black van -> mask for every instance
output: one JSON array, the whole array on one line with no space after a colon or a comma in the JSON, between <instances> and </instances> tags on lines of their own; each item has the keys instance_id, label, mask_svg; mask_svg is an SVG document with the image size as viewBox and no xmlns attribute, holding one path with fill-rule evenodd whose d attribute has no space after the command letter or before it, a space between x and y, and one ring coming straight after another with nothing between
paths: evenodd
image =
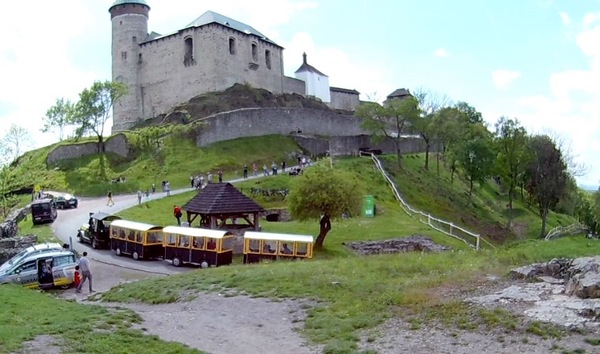
<instances>
[{"instance_id":1,"label":"black van","mask_svg":"<svg viewBox=\"0 0 600 354\"><path fill-rule=\"evenodd\" d=\"M34 201L31 205L31 210L32 220L34 225L39 224L46 222L52 223L57 217L57 213L56 206L53 199L41 199Z\"/></svg>"}]
</instances>

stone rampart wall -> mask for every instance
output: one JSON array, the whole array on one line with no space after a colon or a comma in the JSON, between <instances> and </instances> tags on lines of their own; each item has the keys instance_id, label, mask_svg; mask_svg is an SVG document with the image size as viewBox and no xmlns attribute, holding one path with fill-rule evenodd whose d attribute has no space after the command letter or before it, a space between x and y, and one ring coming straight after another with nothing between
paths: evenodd
<instances>
[{"instance_id":1,"label":"stone rampart wall","mask_svg":"<svg viewBox=\"0 0 600 354\"><path fill-rule=\"evenodd\" d=\"M49 153L46 161L48 165L52 165L58 161L75 158L95 154L98 152L98 144L95 142L87 142L83 143L67 145L62 145L57 147ZM108 138L105 142L105 151L113 153L123 157L128 157L130 153L130 147L128 143L127 138L124 134L120 133Z\"/></svg>"}]
</instances>

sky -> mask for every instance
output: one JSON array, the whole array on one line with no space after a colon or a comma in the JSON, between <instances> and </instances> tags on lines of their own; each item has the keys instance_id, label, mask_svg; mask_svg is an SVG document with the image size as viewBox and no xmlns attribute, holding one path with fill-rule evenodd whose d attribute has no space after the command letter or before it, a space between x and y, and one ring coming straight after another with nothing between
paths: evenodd
<instances>
[{"instance_id":1,"label":"sky","mask_svg":"<svg viewBox=\"0 0 600 354\"><path fill-rule=\"evenodd\" d=\"M562 149L578 164L585 167L585 174L577 177L578 184L597 188L600 183L600 164L595 161L600 154L600 0L454 0L253 0L194 1L190 0L147 0L150 7L149 30L164 34L179 30L208 10L216 12L252 26L284 48L284 72L290 77L301 64L303 51L307 53L309 63L330 77L330 85L360 91L361 99L382 101L394 89L427 90L456 102L463 100L480 111L491 128L500 116L518 119L530 134L549 134L559 141ZM111 24L108 9L115 0L76 0L62 1L31 0L27 1L2 1L0 5L0 115L0 137L15 123L29 130L36 141L33 147L45 146L58 140L58 134L39 132L45 112L61 97L76 101L78 93L95 81L111 80Z\"/></svg>"}]
</instances>

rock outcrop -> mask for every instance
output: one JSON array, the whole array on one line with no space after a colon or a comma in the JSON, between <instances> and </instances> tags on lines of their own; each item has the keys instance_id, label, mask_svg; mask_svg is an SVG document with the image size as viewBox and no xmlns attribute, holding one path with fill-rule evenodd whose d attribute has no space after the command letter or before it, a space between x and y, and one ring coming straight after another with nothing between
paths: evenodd
<instances>
[{"instance_id":1,"label":"rock outcrop","mask_svg":"<svg viewBox=\"0 0 600 354\"><path fill-rule=\"evenodd\" d=\"M548 262L534 264L511 270L509 275L512 279L525 281L511 286L495 293L471 298L467 300L487 307L492 306L508 306L515 305L519 308L529 306L523 313L540 321L549 322L569 328L577 328L600 327L600 256L571 259L554 259Z\"/></svg>"},{"instance_id":2,"label":"rock outcrop","mask_svg":"<svg viewBox=\"0 0 600 354\"><path fill-rule=\"evenodd\" d=\"M449 247L437 244L428 237L419 235L414 235L406 237L376 241L353 242L346 245L360 255L385 254L389 254L403 252L438 252L450 250L452 249Z\"/></svg>"}]
</instances>

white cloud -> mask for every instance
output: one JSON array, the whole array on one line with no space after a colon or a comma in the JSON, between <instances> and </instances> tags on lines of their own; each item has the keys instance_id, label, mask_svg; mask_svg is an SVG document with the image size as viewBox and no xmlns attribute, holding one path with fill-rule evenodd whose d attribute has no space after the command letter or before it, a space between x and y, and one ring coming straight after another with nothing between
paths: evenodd
<instances>
[{"instance_id":1,"label":"white cloud","mask_svg":"<svg viewBox=\"0 0 600 354\"><path fill-rule=\"evenodd\" d=\"M562 12L560 15L562 22L564 26L569 26L571 24L571 20L570 16L566 13Z\"/></svg>"},{"instance_id":2,"label":"white cloud","mask_svg":"<svg viewBox=\"0 0 600 354\"><path fill-rule=\"evenodd\" d=\"M513 71L509 70L500 69L492 72L491 76L495 86L499 89L508 89L511 84L517 79L521 76L521 73L517 71Z\"/></svg>"},{"instance_id":3,"label":"white cloud","mask_svg":"<svg viewBox=\"0 0 600 354\"><path fill-rule=\"evenodd\" d=\"M447 57L449 54L445 49L441 48L439 48L432 54L436 57Z\"/></svg>"},{"instance_id":4,"label":"white cloud","mask_svg":"<svg viewBox=\"0 0 600 354\"><path fill-rule=\"evenodd\" d=\"M576 37L576 42L580 49L589 59L589 68L582 70L571 70L555 73L550 76L548 84L551 94L525 97L518 102L521 107L525 109L519 117L526 126L531 127L535 131L540 132L542 126L561 133L571 144L573 156L578 163L586 165L589 169L588 175L577 178L579 182L596 186L600 180L600 166L594 166L600 153L600 122L598 118L600 110L600 14L587 14L583 21L584 28Z\"/></svg>"},{"instance_id":5,"label":"white cloud","mask_svg":"<svg viewBox=\"0 0 600 354\"><path fill-rule=\"evenodd\" d=\"M283 43L285 48L284 55L285 74L294 78L294 72L302 63L302 54L306 52L308 63L327 75L331 86L358 90L361 94L361 99L382 101L390 93L395 89L386 74L386 68L372 63L367 63L363 59L355 57L350 58L346 52L334 47L322 47L315 43L309 33L303 32L296 34L289 43Z\"/></svg>"}]
</instances>

